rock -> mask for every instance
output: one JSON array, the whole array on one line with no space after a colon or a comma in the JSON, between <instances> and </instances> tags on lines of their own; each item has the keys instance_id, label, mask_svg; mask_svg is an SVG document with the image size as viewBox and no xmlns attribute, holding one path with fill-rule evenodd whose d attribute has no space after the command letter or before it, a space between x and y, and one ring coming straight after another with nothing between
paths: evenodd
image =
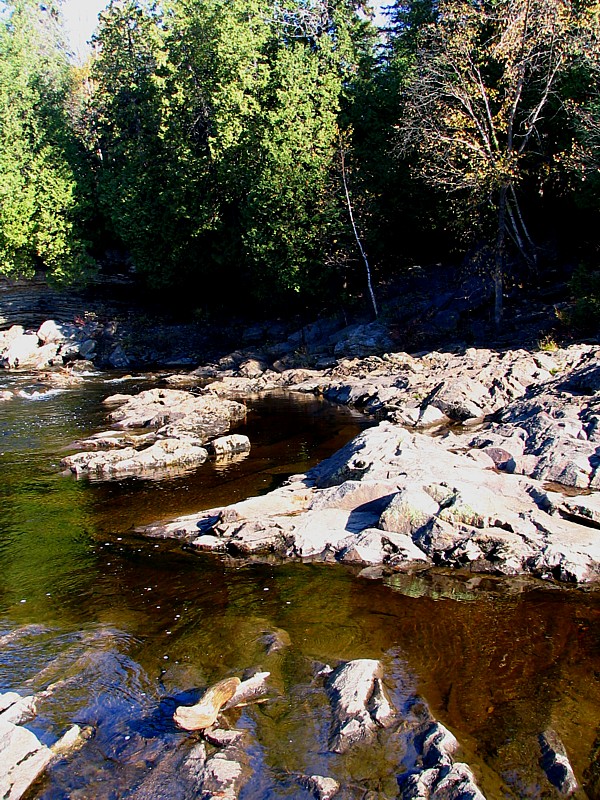
<instances>
[{"instance_id":1,"label":"rock","mask_svg":"<svg viewBox=\"0 0 600 800\"><path fill-rule=\"evenodd\" d=\"M62 343L70 339L75 338L77 330L75 326L62 324L58 323L54 320L46 320L40 327L37 332L37 337L42 344L55 343Z\"/></svg>"},{"instance_id":2,"label":"rock","mask_svg":"<svg viewBox=\"0 0 600 800\"><path fill-rule=\"evenodd\" d=\"M114 450L85 452L64 458L60 465L79 476L85 475L103 478L111 478L149 474L160 470L185 469L202 464L208 457L208 451L193 441L189 443L182 439L161 439L146 449L140 450L130 447Z\"/></svg>"},{"instance_id":3,"label":"rock","mask_svg":"<svg viewBox=\"0 0 600 800\"><path fill-rule=\"evenodd\" d=\"M343 356L367 356L377 352L385 352L392 349L393 343L385 326L378 323L373 323L366 325L357 325L349 327L331 337L330 342L335 342L334 354L337 359Z\"/></svg>"},{"instance_id":4,"label":"rock","mask_svg":"<svg viewBox=\"0 0 600 800\"><path fill-rule=\"evenodd\" d=\"M223 707L224 710L240 706L244 706L254 702L260 702L268 692L266 681L270 676L270 672L257 672L249 678L239 683L233 696L226 701Z\"/></svg>"},{"instance_id":5,"label":"rock","mask_svg":"<svg viewBox=\"0 0 600 800\"><path fill-rule=\"evenodd\" d=\"M64 458L60 464L78 475L89 475L104 479L133 475L143 476L166 470L186 470L204 463L209 453L202 445L209 439L227 430L231 423L242 418L246 412L245 406L236 402L217 398L211 395L195 396L186 391L167 389L152 389L135 396L115 395L106 398L105 405L116 408L110 414L114 430L97 434L82 445L94 448ZM247 447L247 437L230 439L229 447ZM143 435L128 433L138 429L149 431ZM126 431L121 437L114 434L119 431Z\"/></svg>"},{"instance_id":6,"label":"rock","mask_svg":"<svg viewBox=\"0 0 600 800\"><path fill-rule=\"evenodd\" d=\"M202 438L206 441L226 431L232 422L244 419L247 410L242 404L208 395L196 396L186 391L166 389L151 389L134 396L119 395L110 397L104 402L108 405L119 404L119 408L111 413L110 418L114 428L121 430L140 428L163 429L163 434L168 435L173 431L166 426L171 426Z\"/></svg>"},{"instance_id":7,"label":"rock","mask_svg":"<svg viewBox=\"0 0 600 800\"><path fill-rule=\"evenodd\" d=\"M35 717L37 712L36 705L36 696L22 697L15 692L10 692L0 695L0 719L11 723L15 725L21 725Z\"/></svg>"},{"instance_id":8,"label":"rock","mask_svg":"<svg viewBox=\"0 0 600 800\"><path fill-rule=\"evenodd\" d=\"M109 355L107 360L109 365L115 369L126 369L130 366L131 362L121 345L117 345Z\"/></svg>"},{"instance_id":9,"label":"rock","mask_svg":"<svg viewBox=\"0 0 600 800\"><path fill-rule=\"evenodd\" d=\"M38 363L38 356L39 342L36 334L24 334L14 337L9 344L0 357L0 365L9 369L25 368L30 367Z\"/></svg>"},{"instance_id":10,"label":"rock","mask_svg":"<svg viewBox=\"0 0 600 800\"><path fill-rule=\"evenodd\" d=\"M333 779L317 775L299 775L297 778L298 784L312 793L316 800L330 800L337 795L341 787L339 783Z\"/></svg>"},{"instance_id":11,"label":"rock","mask_svg":"<svg viewBox=\"0 0 600 800\"><path fill-rule=\"evenodd\" d=\"M478 418L492 413L492 405L488 402L489 394L485 386L479 380L449 379L436 388L426 403L435 407L451 420L461 422L473 418Z\"/></svg>"},{"instance_id":12,"label":"rock","mask_svg":"<svg viewBox=\"0 0 600 800\"><path fill-rule=\"evenodd\" d=\"M550 782L558 789L560 793L566 796L573 794L579 787L562 741L556 732L552 730L545 730L539 737L541 752L540 764Z\"/></svg>"},{"instance_id":13,"label":"rock","mask_svg":"<svg viewBox=\"0 0 600 800\"><path fill-rule=\"evenodd\" d=\"M405 568L414 562L429 562L428 556L415 544L410 536L403 534L388 533L374 528L367 528L357 536L348 538L346 548L342 550L338 559L344 563L368 565L385 564Z\"/></svg>"},{"instance_id":14,"label":"rock","mask_svg":"<svg viewBox=\"0 0 600 800\"><path fill-rule=\"evenodd\" d=\"M265 631L261 638L261 641L265 648L265 654L268 656L286 649L291 645L291 640L289 634L283 629L278 628L271 631Z\"/></svg>"},{"instance_id":15,"label":"rock","mask_svg":"<svg viewBox=\"0 0 600 800\"><path fill-rule=\"evenodd\" d=\"M207 760L198 776L199 797L203 800L216 800L216 798L223 798L223 800L236 800L242 788L249 776L249 771L247 765L247 758L242 748L232 745L217 753Z\"/></svg>"},{"instance_id":16,"label":"rock","mask_svg":"<svg viewBox=\"0 0 600 800\"><path fill-rule=\"evenodd\" d=\"M348 662L332 673L327 682L326 688L332 704L333 723L330 741L330 751L342 754L359 742L369 742L373 737L378 725L383 726L391 722L393 713L382 684L383 668L379 661L367 659L361 659ZM381 713L383 705L386 709Z\"/></svg>"},{"instance_id":17,"label":"rock","mask_svg":"<svg viewBox=\"0 0 600 800\"><path fill-rule=\"evenodd\" d=\"M14 397L13 393L11 391L7 390L1 390L0 393L0 402L6 402L13 399Z\"/></svg>"},{"instance_id":18,"label":"rock","mask_svg":"<svg viewBox=\"0 0 600 800\"><path fill-rule=\"evenodd\" d=\"M414 772L400 776L399 780L402 800L485 800L475 781L473 774L467 764L453 761L453 755L458 746L458 742L451 732L439 722L432 722L426 728L423 734L417 738L415 745L420 754L421 768Z\"/></svg>"},{"instance_id":19,"label":"rock","mask_svg":"<svg viewBox=\"0 0 600 800\"><path fill-rule=\"evenodd\" d=\"M239 375L242 377L252 378L256 378L260 376L269 369L269 366L266 362L251 358L241 363L237 370Z\"/></svg>"},{"instance_id":20,"label":"rock","mask_svg":"<svg viewBox=\"0 0 600 800\"><path fill-rule=\"evenodd\" d=\"M5 800L17 800L25 794L29 788L45 770L50 763L70 752L81 743L83 734L79 726L75 725L51 747L42 744L33 733L20 725L20 721L31 718L35 713L35 698L22 698L13 692L0 695L0 777L0 796Z\"/></svg>"},{"instance_id":21,"label":"rock","mask_svg":"<svg viewBox=\"0 0 600 800\"><path fill-rule=\"evenodd\" d=\"M179 706L175 711L173 718L179 726L189 731L200 730L211 727L217 719L221 709L234 695L241 682L239 678L234 677L225 679L207 689L199 702L192 706Z\"/></svg>"},{"instance_id":22,"label":"rock","mask_svg":"<svg viewBox=\"0 0 600 800\"><path fill-rule=\"evenodd\" d=\"M217 438L209 443L208 448L209 452L217 456L225 456L233 454L249 452L251 448L250 440L246 435L232 434L227 436Z\"/></svg>"},{"instance_id":23,"label":"rock","mask_svg":"<svg viewBox=\"0 0 600 800\"><path fill-rule=\"evenodd\" d=\"M30 786L52 761L53 757L52 751L40 742L33 733L6 720L0 719L0 796L6 800L16 800L22 796Z\"/></svg>"},{"instance_id":24,"label":"rock","mask_svg":"<svg viewBox=\"0 0 600 800\"><path fill-rule=\"evenodd\" d=\"M203 737L208 743L218 747L228 747L232 745L239 745L247 735L247 731L241 730L229 730L211 727L203 730Z\"/></svg>"},{"instance_id":25,"label":"rock","mask_svg":"<svg viewBox=\"0 0 600 800\"><path fill-rule=\"evenodd\" d=\"M391 531L402 534L407 534L411 537L418 532L421 528L430 523L440 510L440 506L427 491L417 485L409 486L404 488L395 495L381 516L378 526L385 531Z\"/></svg>"}]
</instances>

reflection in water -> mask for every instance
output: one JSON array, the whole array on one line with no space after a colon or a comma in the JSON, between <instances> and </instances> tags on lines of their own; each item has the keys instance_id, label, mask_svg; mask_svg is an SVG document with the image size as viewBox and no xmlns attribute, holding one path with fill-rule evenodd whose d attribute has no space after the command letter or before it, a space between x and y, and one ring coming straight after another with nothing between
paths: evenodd
<instances>
[{"instance_id":1,"label":"reflection in water","mask_svg":"<svg viewBox=\"0 0 600 800\"><path fill-rule=\"evenodd\" d=\"M178 767L198 738L176 729L171 718L176 705L195 702L201 688L221 678L257 668L271 672L271 702L229 712L229 723L250 732L248 753L253 772L242 798L309 798L294 779L297 773L330 775L345 784L341 798L397 797L397 775L415 764L410 734L426 702L431 712L454 732L488 799L556 797L539 766L538 734L551 727L562 738L583 790L577 797L597 797L598 767L590 764L600 736L600 603L595 593L552 588L530 580L502 581L493 578L424 573L370 581L335 565L236 561L182 552L177 545L141 539L130 532L133 525L228 502L269 488L340 446L358 429L356 417L309 398L296 403L287 398L270 398L250 412L246 430L254 445L250 457L206 465L193 474L163 482L124 481L101 485L67 479L56 473L57 453L72 440L104 425L98 402L107 388L93 385L33 404L18 401L3 409L0 504L0 691L47 692L30 727L46 742L53 742L72 722L91 726L93 737L72 757L56 764L32 795L41 798L194 797ZM318 670L323 665L361 657L381 659L394 705L400 712L399 726L372 745L341 755L329 753L330 707Z\"/></svg>"}]
</instances>

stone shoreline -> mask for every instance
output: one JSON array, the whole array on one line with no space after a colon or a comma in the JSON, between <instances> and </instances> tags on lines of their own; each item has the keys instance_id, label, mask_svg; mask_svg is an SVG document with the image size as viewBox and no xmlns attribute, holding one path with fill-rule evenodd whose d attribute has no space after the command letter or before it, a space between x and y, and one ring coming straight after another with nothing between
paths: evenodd
<instances>
[{"instance_id":1,"label":"stone shoreline","mask_svg":"<svg viewBox=\"0 0 600 800\"><path fill-rule=\"evenodd\" d=\"M505 575L530 574L538 577L578 583L595 583L600 576L600 440L600 347L581 344L551 351L469 349L456 353L434 352L417 356L400 353L341 360L326 370L291 369L278 372L264 365L258 374L249 375L248 359L232 371L230 361L167 380L172 385L192 384L211 373L214 380L200 391L227 398L282 388L319 395L360 408L383 419L329 459L303 475L293 476L284 486L266 496L143 527L145 535L180 538L199 550L242 555L273 553L285 557L331 560L397 571L439 566Z\"/></svg>"}]
</instances>

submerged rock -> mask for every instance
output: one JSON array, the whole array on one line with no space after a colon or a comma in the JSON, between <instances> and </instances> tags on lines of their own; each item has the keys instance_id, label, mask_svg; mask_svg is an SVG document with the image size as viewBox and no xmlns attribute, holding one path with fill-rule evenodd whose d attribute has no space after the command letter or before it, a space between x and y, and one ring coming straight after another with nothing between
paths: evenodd
<instances>
[{"instance_id":1,"label":"submerged rock","mask_svg":"<svg viewBox=\"0 0 600 800\"><path fill-rule=\"evenodd\" d=\"M368 742L373 738L378 726L383 727L390 725L394 717L394 713L387 697L382 683L383 667L379 661L368 659L361 659L348 662L333 672L327 681L326 688L332 704L333 724L330 742L332 752L343 753L359 742Z\"/></svg>"},{"instance_id":2,"label":"submerged rock","mask_svg":"<svg viewBox=\"0 0 600 800\"><path fill-rule=\"evenodd\" d=\"M42 744L34 733L25 728L20 724L35 715L35 698L22 698L18 694L11 692L0 695L0 796L5 800L17 800L25 794L29 788L52 762L63 756L81 744L83 734L79 726L75 725L51 747Z\"/></svg>"}]
</instances>

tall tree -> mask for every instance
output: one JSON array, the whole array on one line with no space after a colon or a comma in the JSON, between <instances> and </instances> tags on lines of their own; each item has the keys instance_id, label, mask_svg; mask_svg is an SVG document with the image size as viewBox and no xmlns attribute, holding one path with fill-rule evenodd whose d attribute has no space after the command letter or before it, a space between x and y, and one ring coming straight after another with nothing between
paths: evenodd
<instances>
[{"instance_id":1,"label":"tall tree","mask_svg":"<svg viewBox=\"0 0 600 800\"><path fill-rule=\"evenodd\" d=\"M0 26L0 273L12 276L29 276L39 267L57 282L74 280L83 276L90 264L79 232L78 219L82 211L82 200L78 192L78 175L79 156L66 111L70 88L70 70L62 40L57 10L52 3L42 5L30 0L12 0L6 3Z\"/></svg>"},{"instance_id":2,"label":"tall tree","mask_svg":"<svg viewBox=\"0 0 600 800\"><path fill-rule=\"evenodd\" d=\"M95 88L88 114L94 133L89 150L95 153L101 202L113 221L114 230L131 251L137 267L158 284L197 279L214 302L216 294L237 292L243 302L251 295L270 305L275 296L289 297L316 292L331 271L325 268L330 251L337 248L347 229L339 178L338 147L340 100L356 69L354 46L359 9L347 0L328 4L320 0L234 0L165 0L159 9L136 0L113 0L103 17L98 35L98 55L92 72Z\"/></svg>"},{"instance_id":3,"label":"tall tree","mask_svg":"<svg viewBox=\"0 0 600 800\"><path fill-rule=\"evenodd\" d=\"M533 262L537 254L518 197L526 177L542 184L553 154L548 145L547 117L559 109L558 84L576 53L580 19L570 0L485 0L476 4L463 0L443 0L438 4L436 21L424 27L417 64L406 97L407 106L400 127L402 146L417 151L419 173L429 182L448 193L458 193L475 209L492 205L496 215L493 274L495 290L495 321L500 323L507 243L511 239L522 257Z\"/></svg>"}]
</instances>

